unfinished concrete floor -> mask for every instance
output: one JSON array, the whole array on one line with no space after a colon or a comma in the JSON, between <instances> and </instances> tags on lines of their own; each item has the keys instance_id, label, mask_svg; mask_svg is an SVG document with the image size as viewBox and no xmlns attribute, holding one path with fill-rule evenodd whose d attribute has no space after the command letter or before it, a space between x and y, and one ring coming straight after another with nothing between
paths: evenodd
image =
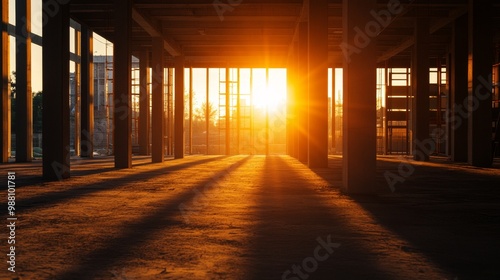
<instances>
[{"instance_id":1,"label":"unfinished concrete floor","mask_svg":"<svg viewBox=\"0 0 500 280\"><path fill-rule=\"evenodd\" d=\"M41 163L1 165L2 173L17 172L17 243L16 274L8 272L6 261L0 273L2 279L311 279L500 279L500 169L496 161L496 168L482 169L453 164L434 158L432 163L417 163L393 157L382 157L378 159L379 179L373 183L387 186L388 194L376 196L345 196L339 190L341 179L341 158L330 157L330 168L311 170L289 156L192 156L181 160L168 160L162 164L151 164L149 158L134 157L134 168L127 170L114 170L112 158L88 160L72 159L72 179L58 182L40 182ZM384 175L388 172L403 175L391 191ZM4 252L8 250L6 239L2 237Z\"/></svg>"}]
</instances>

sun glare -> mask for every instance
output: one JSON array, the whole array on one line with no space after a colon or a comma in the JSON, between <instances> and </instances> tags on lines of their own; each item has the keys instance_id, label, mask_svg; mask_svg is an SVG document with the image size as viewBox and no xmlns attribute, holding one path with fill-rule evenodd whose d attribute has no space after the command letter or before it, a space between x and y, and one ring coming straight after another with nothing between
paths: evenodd
<instances>
[{"instance_id":1,"label":"sun glare","mask_svg":"<svg viewBox=\"0 0 500 280\"><path fill-rule=\"evenodd\" d=\"M254 98L254 105L258 108L268 109L272 111L278 110L280 106L284 105L285 99L286 90L283 86L279 85L272 84L267 87L265 87L258 92L255 93Z\"/></svg>"},{"instance_id":2,"label":"sun glare","mask_svg":"<svg viewBox=\"0 0 500 280\"><path fill-rule=\"evenodd\" d=\"M270 72L269 84L268 82L267 86L265 80L261 83L254 85L253 94L253 105L258 109L266 109L270 111L277 111L286 104L286 95L287 91L286 80L286 71L277 71L274 73Z\"/></svg>"}]
</instances>

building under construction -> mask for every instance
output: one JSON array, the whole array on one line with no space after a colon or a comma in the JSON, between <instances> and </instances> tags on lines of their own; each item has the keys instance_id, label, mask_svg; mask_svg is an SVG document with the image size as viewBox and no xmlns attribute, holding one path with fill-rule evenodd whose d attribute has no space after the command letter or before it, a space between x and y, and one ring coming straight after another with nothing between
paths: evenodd
<instances>
[{"instance_id":1,"label":"building under construction","mask_svg":"<svg viewBox=\"0 0 500 280\"><path fill-rule=\"evenodd\" d=\"M237 0L2 0L2 73L0 165L8 181L4 211L11 238L3 243L7 264L1 275L15 279L481 279L499 279L500 235L500 100L500 3L489 0L406 0ZM33 84L38 78L43 85L41 105L34 101ZM95 40L99 36L113 52L97 55ZM41 132L35 128L41 114Z\"/></svg>"}]
</instances>

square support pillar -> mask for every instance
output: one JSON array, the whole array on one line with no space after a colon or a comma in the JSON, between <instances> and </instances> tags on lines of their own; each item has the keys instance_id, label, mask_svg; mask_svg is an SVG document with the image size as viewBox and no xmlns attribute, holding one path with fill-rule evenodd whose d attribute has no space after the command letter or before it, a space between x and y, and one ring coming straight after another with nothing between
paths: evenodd
<instances>
[{"instance_id":1,"label":"square support pillar","mask_svg":"<svg viewBox=\"0 0 500 280\"><path fill-rule=\"evenodd\" d=\"M63 4L59 6L59 12L48 18L46 23L43 27L44 42L43 51L43 130L43 177L48 180L61 180L70 176L70 129L69 90L69 59L70 47L69 42L70 38L69 33L70 20L69 11L69 4ZM43 5L50 3L50 0L43 0Z\"/></svg>"},{"instance_id":2,"label":"square support pillar","mask_svg":"<svg viewBox=\"0 0 500 280\"><path fill-rule=\"evenodd\" d=\"M173 155L174 121L174 100L173 102L174 94L174 90L173 86L174 78L174 69L169 67L167 70L167 95L166 93L167 101L166 100L167 105L166 120L165 129L167 137L166 143L167 147L167 155Z\"/></svg>"},{"instance_id":3,"label":"square support pillar","mask_svg":"<svg viewBox=\"0 0 500 280\"><path fill-rule=\"evenodd\" d=\"M153 68L152 111L152 162L159 163L164 161L165 148L164 141L164 128L165 130L164 121L165 117L164 108L164 91L163 93L164 85L164 43L162 37L155 37L153 40L153 54L152 58L153 62Z\"/></svg>"},{"instance_id":4,"label":"square support pillar","mask_svg":"<svg viewBox=\"0 0 500 280\"><path fill-rule=\"evenodd\" d=\"M33 136L32 113L33 109L31 81L31 0L16 0L16 90L16 162L31 162L33 151Z\"/></svg>"},{"instance_id":5,"label":"square support pillar","mask_svg":"<svg viewBox=\"0 0 500 280\"><path fill-rule=\"evenodd\" d=\"M230 74L230 68L226 67L225 72L225 155L230 155L231 153L231 97ZM266 137L266 148L268 142ZM267 72L267 67L266 70ZM267 129L266 132L267 134ZM267 151L266 154L267 156Z\"/></svg>"},{"instance_id":6,"label":"square support pillar","mask_svg":"<svg viewBox=\"0 0 500 280\"><path fill-rule=\"evenodd\" d=\"M293 114L292 118L293 122L293 150L291 155L295 158L299 160L299 147L300 125L299 112L301 104L300 103L300 82L299 59L299 43L298 41L294 43L294 50L292 59L293 87Z\"/></svg>"},{"instance_id":7,"label":"square support pillar","mask_svg":"<svg viewBox=\"0 0 500 280\"><path fill-rule=\"evenodd\" d=\"M92 158L94 149L94 73L93 50L93 32L87 27L82 25L81 40L82 45L81 50L81 135L81 157L85 157Z\"/></svg>"},{"instance_id":8,"label":"square support pillar","mask_svg":"<svg viewBox=\"0 0 500 280\"><path fill-rule=\"evenodd\" d=\"M376 0L351 0L343 2L343 23L344 39L342 44L344 59L343 85L344 89L343 108L343 191L352 194L367 194L380 192L374 184L376 175L376 46L375 37L360 41L360 31L364 34L367 23L376 22L370 13L372 10L376 10ZM352 52L347 50L357 50Z\"/></svg>"},{"instance_id":9,"label":"square support pillar","mask_svg":"<svg viewBox=\"0 0 500 280\"><path fill-rule=\"evenodd\" d=\"M411 76L412 82L412 92L414 97L413 116L413 156L416 161L429 161L430 154L435 151L435 144L431 138L429 133L430 107L430 96L429 73L430 69L429 54L429 42L430 38L429 29L429 19L424 17L417 17L415 21L415 30L414 28L415 44L413 47ZM432 140L432 145L427 144Z\"/></svg>"},{"instance_id":10,"label":"square support pillar","mask_svg":"<svg viewBox=\"0 0 500 280\"><path fill-rule=\"evenodd\" d=\"M336 138L335 140L336 132L336 95L335 91L336 87L336 68L332 66L332 74L331 78L332 82L332 86L331 84L332 89L331 106L332 106L331 113L331 135L332 139L331 142L331 148L333 153L335 153L336 149Z\"/></svg>"},{"instance_id":11,"label":"square support pillar","mask_svg":"<svg viewBox=\"0 0 500 280\"><path fill-rule=\"evenodd\" d=\"M297 137L297 120L296 116L297 98L297 77L298 79L297 70L297 49L298 45L295 41L293 44L293 49L289 58L287 69L287 120L286 124L287 128L287 154L295 158L297 157L296 149Z\"/></svg>"},{"instance_id":12,"label":"square support pillar","mask_svg":"<svg viewBox=\"0 0 500 280\"><path fill-rule=\"evenodd\" d=\"M309 85L308 90L308 119L309 123L308 144L308 165L312 168L324 168L328 167L328 0L315 0L313 1L308 1L309 6L308 13L309 11L308 54L309 59L308 70Z\"/></svg>"},{"instance_id":13,"label":"square support pillar","mask_svg":"<svg viewBox=\"0 0 500 280\"><path fill-rule=\"evenodd\" d=\"M75 62L74 64L75 68L74 73L74 81L73 86L74 94L72 104L74 104L73 111L74 109L74 135L73 148L76 156L81 156L81 143L82 145L81 136L81 92L81 62ZM81 32L77 29L73 30L74 39L74 43L75 55L81 56Z\"/></svg>"},{"instance_id":14,"label":"square support pillar","mask_svg":"<svg viewBox=\"0 0 500 280\"><path fill-rule=\"evenodd\" d=\"M184 132L184 56L179 56L175 58L175 100L174 133L174 158L179 159L184 158L185 141Z\"/></svg>"},{"instance_id":15,"label":"square support pillar","mask_svg":"<svg viewBox=\"0 0 500 280\"><path fill-rule=\"evenodd\" d=\"M270 155L270 122L269 124L270 119L269 112L269 108L270 107L266 106L265 115L265 155L268 156ZM265 67L266 73L266 77L265 88L269 88L269 67ZM230 104L229 98L226 104ZM229 112L228 110L227 116L229 116ZM225 129L229 131L229 128ZM227 105L226 108L228 108Z\"/></svg>"},{"instance_id":16,"label":"square support pillar","mask_svg":"<svg viewBox=\"0 0 500 280\"><path fill-rule=\"evenodd\" d=\"M189 98L189 116L188 114L189 121L188 119L189 127L188 134L189 142L188 151L189 155L193 155L193 68L189 66L189 88L188 92Z\"/></svg>"},{"instance_id":17,"label":"square support pillar","mask_svg":"<svg viewBox=\"0 0 500 280\"><path fill-rule=\"evenodd\" d=\"M205 129L206 133L205 135L206 151L206 155L210 155L210 124L211 126L210 119L210 89L210 68L206 68L206 80L205 105Z\"/></svg>"},{"instance_id":18,"label":"square support pillar","mask_svg":"<svg viewBox=\"0 0 500 280\"><path fill-rule=\"evenodd\" d=\"M451 139L451 156L453 161L458 162L467 162L468 158L468 120L465 119L468 117L467 109L463 104L467 104L468 92L468 33L463 31L468 29L468 18L466 14L456 19L453 25L453 32L451 54L451 79L450 83L451 101L451 113L450 117Z\"/></svg>"},{"instance_id":19,"label":"square support pillar","mask_svg":"<svg viewBox=\"0 0 500 280\"><path fill-rule=\"evenodd\" d=\"M2 73L1 88L2 92L0 98L0 109L1 113L0 126L1 133L0 144L0 163L4 163L8 162L10 152L11 124L11 107L10 96L11 94L9 81L10 73L10 58L9 35L6 27L2 24L1 29L1 35L0 39L1 49L0 61L1 65L1 75ZM2 17L2 22L5 23L9 22L9 0L2 0L2 11L1 9Z\"/></svg>"},{"instance_id":20,"label":"square support pillar","mask_svg":"<svg viewBox=\"0 0 500 280\"><path fill-rule=\"evenodd\" d=\"M140 54L140 85L139 114L139 137L140 155L150 155L150 115L151 111L150 108L150 90L149 83L150 79L149 64L149 51L142 51Z\"/></svg>"},{"instance_id":21,"label":"square support pillar","mask_svg":"<svg viewBox=\"0 0 500 280\"><path fill-rule=\"evenodd\" d=\"M469 137L468 160L469 164L479 167L491 167L493 158L492 147L492 81L493 49L492 33L492 0L487 0L483 1L469 0L469 49L468 74L468 108L469 116L468 123Z\"/></svg>"},{"instance_id":22,"label":"square support pillar","mask_svg":"<svg viewBox=\"0 0 500 280\"><path fill-rule=\"evenodd\" d=\"M132 168L132 123L131 119L132 115L131 102L131 65L130 38L132 23L132 7L131 0L114 0L115 17L114 22L115 33L113 66L114 106L113 116L114 122L114 146L115 168Z\"/></svg>"},{"instance_id":23,"label":"square support pillar","mask_svg":"<svg viewBox=\"0 0 500 280\"><path fill-rule=\"evenodd\" d=\"M298 131L297 144L298 160L304 163L308 161L308 134L309 129L308 127L309 123L307 115L308 109L308 85L309 81L308 76L309 59L308 54L308 22L300 22L298 26L299 30L298 57L298 74L297 91L296 95L297 99L297 106L296 110L297 114Z\"/></svg>"}]
</instances>

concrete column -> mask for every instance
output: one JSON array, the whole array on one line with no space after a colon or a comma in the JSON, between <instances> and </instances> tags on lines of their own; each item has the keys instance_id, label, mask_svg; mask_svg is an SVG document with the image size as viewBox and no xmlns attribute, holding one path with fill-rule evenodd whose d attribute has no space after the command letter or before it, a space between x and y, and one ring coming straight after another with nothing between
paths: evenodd
<instances>
[{"instance_id":1,"label":"concrete column","mask_svg":"<svg viewBox=\"0 0 500 280\"><path fill-rule=\"evenodd\" d=\"M265 152L266 156L270 155L270 133L269 114L269 106L266 106L265 126ZM265 88L269 88L269 69L270 68L266 67L266 83Z\"/></svg>"},{"instance_id":2,"label":"concrete column","mask_svg":"<svg viewBox=\"0 0 500 280\"><path fill-rule=\"evenodd\" d=\"M413 116L413 151L414 159L418 161L429 161L429 155L435 150L435 145L430 146L426 143L432 140L429 133L430 104L429 93L430 95L429 83L429 72L430 68L429 55L429 19L424 17L416 17L414 33L415 39L415 43L412 54L412 67L411 71L412 85L412 92L414 97Z\"/></svg>"},{"instance_id":3,"label":"concrete column","mask_svg":"<svg viewBox=\"0 0 500 280\"><path fill-rule=\"evenodd\" d=\"M309 124L307 116L308 96L308 60L309 62L308 53L308 22L300 22L298 27L299 29L298 60L298 69L297 103L298 143L297 142L298 156L298 160L302 162L308 162L308 138Z\"/></svg>"},{"instance_id":4,"label":"concrete column","mask_svg":"<svg viewBox=\"0 0 500 280\"><path fill-rule=\"evenodd\" d=\"M32 112L33 111L32 104L31 71L31 24L31 0L16 0L16 77L16 162L28 162L32 161L33 137Z\"/></svg>"},{"instance_id":5,"label":"concrete column","mask_svg":"<svg viewBox=\"0 0 500 280\"><path fill-rule=\"evenodd\" d=\"M300 122L299 118L300 98L300 87L299 80L300 82L299 59L299 42L297 41L294 46L293 61L293 100L294 104L293 109L293 146L293 157L297 159L299 158L299 138L300 132L299 128L300 128L299 122Z\"/></svg>"},{"instance_id":6,"label":"concrete column","mask_svg":"<svg viewBox=\"0 0 500 280\"><path fill-rule=\"evenodd\" d=\"M140 155L150 155L150 96L149 83L150 79L149 64L149 51L142 51L140 54L140 90L139 109L140 113L139 122L139 137Z\"/></svg>"},{"instance_id":7,"label":"concrete column","mask_svg":"<svg viewBox=\"0 0 500 280\"><path fill-rule=\"evenodd\" d=\"M468 124L469 135L468 150L468 160L469 164L479 167L491 167L493 158L492 153L492 84L493 46L492 37L484 34L492 34L492 0L479 1L475 0L469 0L469 38L468 95L469 99L468 106L469 115Z\"/></svg>"},{"instance_id":8,"label":"concrete column","mask_svg":"<svg viewBox=\"0 0 500 280\"><path fill-rule=\"evenodd\" d=\"M467 99L468 93L468 37L467 32L463 32L468 29L468 19L466 14L454 21L453 28L453 34L451 50L451 63L450 72L451 112L450 116L451 134L451 156L453 161L458 162L467 162L468 158L468 133L467 108L464 107L464 103Z\"/></svg>"},{"instance_id":9,"label":"concrete column","mask_svg":"<svg viewBox=\"0 0 500 280\"><path fill-rule=\"evenodd\" d=\"M335 152L336 148L336 142L335 138L336 134L336 94L335 90L336 86L336 71L335 67L332 67L332 77L331 75L332 83L332 96L331 103L332 109L331 122L331 126L332 134L331 132L332 138L331 147L333 152Z\"/></svg>"},{"instance_id":10,"label":"concrete column","mask_svg":"<svg viewBox=\"0 0 500 280\"><path fill-rule=\"evenodd\" d=\"M43 28L44 41L43 52L43 90L44 94L43 101L43 121L45 125L43 127L43 177L48 180L54 180L68 178L70 175L70 146L69 135L70 131L69 92L69 54L70 50L69 41L69 31L70 21L68 4L63 4L59 6L59 12L48 18ZM43 0L44 5L50 3L50 0Z\"/></svg>"},{"instance_id":11,"label":"concrete column","mask_svg":"<svg viewBox=\"0 0 500 280\"><path fill-rule=\"evenodd\" d=\"M365 26L371 22L375 22L370 12L377 9L376 0L351 0L343 2L343 30L344 34L343 45L344 70L343 80L344 93L343 102L343 190L352 194L366 194L379 192L374 183L376 175L376 46L375 37L362 40L358 32L365 32ZM356 52L350 52L349 49L356 49Z\"/></svg>"},{"instance_id":12,"label":"concrete column","mask_svg":"<svg viewBox=\"0 0 500 280\"><path fill-rule=\"evenodd\" d=\"M163 162L164 160L165 147L164 140L164 118L165 115L164 110L164 58L164 40L160 37L155 37L153 40L153 54L152 58L153 64L152 70L153 68L152 105L152 161L156 163Z\"/></svg>"},{"instance_id":13,"label":"concrete column","mask_svg":"<svg viewBox=\"0 0 500 280\"><path fill-rule=\"evenodd\" d=\"M132 132L132 124L131 119L132 115L131 102L131 53L129 43L132 25L132 7L131 0L114 0L115 19L114 23L115 33L114 40L113 79L114 85L114 117L114 144L115 168L132 168L132 140L131 136Z\"/></svg>"},{"instance_id":14,"label":"concrete column","mask_svg":"<svg viewBox=\"0 0 500 280\"><path fill-rule=\"evenodd\" d=\"M230 105L231 101L230 72L230 68L226 67L225 78L225 92L226 90L225 101L226 102L225 111L226 116L225 119L226 127L225 132L226 130L225 139L225 154L230 156L231 152L231 115L230 117L231 112L230 108L231 104Z\"/></svg>"},{"instance_id":15,"label":"concrete column","mask_svg":"<svg viewBox=\"0 0 500 280\"><path fill-rule=\"evenodd\" d=\"M185 141L184 132L184 56L180 56L175 58L175 114L174 119L174 158L179 159L184 158Z\"/></svg>"},{"instance_id":16,"label":"concrete column","mask_svg":"<svg viewBox=\"0 0 500 280\"><path fill-rule=\"evenodd\" d=\"M189 129L188 133L189 141L189 154L192 155L193 153L193 142L192 144L193 138L193 69L191 66L189 69Z\"/></svg>"},{"instance_id":17,"label":"concrete column","mask_svg":"<svg viewBox=\"0 0 500 280\"><path fill-rule=\"evenodd\" d=\"M328 0L315 0L313 1L308 1L309 5L309 44L308 53L309 59L308 76L309 80L308 95L309 102L308 111L309 126L308 145L309 154L308 159L308 166L314 168L324 168L328 167Z\"/></svg>"},{"instance_id":18,"label":"concrete column","mask_svg":"<svg viewBox=\"0 0 500 280\"><path fill-rule=\"evenodd\" d=\"M81 50L81 140L81 156L93 158L94 144L94 73L93 50L93 31L82 25L81 38L82 45Z\"/></svg>"},{"instance_id":19,"label":"concrete column","mask_svg":"<svg viewBox=\"0 0 500 280\"><path fill-rule=\"evenodd\" d=\"M1 113L0 126L1 133L0 144L0 163L4 163L8 162L10 145L11 131L11 117L10 88L9 79L10 75L9 46L9 36L6 28L2 26L1 29L1 35L0 39L1 49L0 61L2 78L1 85L2 92L0 98L0 109ZM9 0L2 0L2 22L5 23L9 22Z\"/></svg>"},{"instance_id":20,"label":"concrete column","mask_svg":"<svg viewBox=\"0 0 500 280\"><path fill-rule=\"evenodd\" d=\"M239 155L240 154L240 150L241 132L241 93L240 84L241 86L240 77L240 68L237 68L237 76L236 80L237 82L236 91L237 89L237 93L236 116L237 120L236 127L236 148L235 146L236 154Z\"/></svg>"},{"instance_id":21,"label":"concrete column","mask_svg":"<svg viewBox=\"0 0 500 280\"><path fill-rule=\"evenodd\" d=\"M255 112L253 95L254 91L254 77L253 73L254 69L252 67L250 70L250 94L251 92L250 100L251 106L252 104L250 111L250 138L251 154L254 155L257 150L255 143L256 140L254 128L255 128L254 120L255 118Z\"/></svg>"},{"instance_id":22,"label":"concrete column","mask_svg":"<svg viewBox=\"0 0 500 280\"><path fill-rule=\"evenodd\" d=\"M174 68L167 68L167 105L167 121L166 125L167 141L167 155L173 155L173 147L174 127L174 114L173 110L174 110L173 98L174 94L173 83Z\"/></svg>"},{"instance_id":23,"label":"concrete column","mask_svg":"<svg viewBox=\"0 0 500 280\"><path fill-rule=\"evenodd\" d=\"M80 139L81 131L81 109L80 111L81 105L81 87L80 89L81 81L81 62L74 62L75 67L74 76L74 136L74 140L73 147L75 151L75 155L81 156L81 151L80 147L81 143ZM73 33L74 37L75 55L81 56L81 37L80 39L81 32L75 28Z\"/></svg>"},{"instance_id":24,"label":"concrete column","mask_svg":"<svg viewBox=\"0 0 500 280\"><path fill-rule=\"evenodd\" d=\"M206 136L205 134L206 140L205 138L206 146L206 154L209 155L210 147L209 147L210 127L210 106L209 108L210 100L209 94L210 90L210 75L209 68L206 68L206 93L205 100L206 104L205 111L205 116Z\"/></svg>"},{"instance_id":25,"label":"concrete column","mask_svg":"<svg viewBox=\"0 0 500 280\"><path fill-rule=\"evenodd\" d=\"M296 104L297 82L297 75L296 71L297 57L297 45L294 41L294 44L293 50L289 58L287 69L287 124L286 122L287 130L287 154L291 156L296 158L296 144L297 140L296 139L297 135L296 130L297 126L296 111L297 102Z\"/></svg>"}]
</instances>

